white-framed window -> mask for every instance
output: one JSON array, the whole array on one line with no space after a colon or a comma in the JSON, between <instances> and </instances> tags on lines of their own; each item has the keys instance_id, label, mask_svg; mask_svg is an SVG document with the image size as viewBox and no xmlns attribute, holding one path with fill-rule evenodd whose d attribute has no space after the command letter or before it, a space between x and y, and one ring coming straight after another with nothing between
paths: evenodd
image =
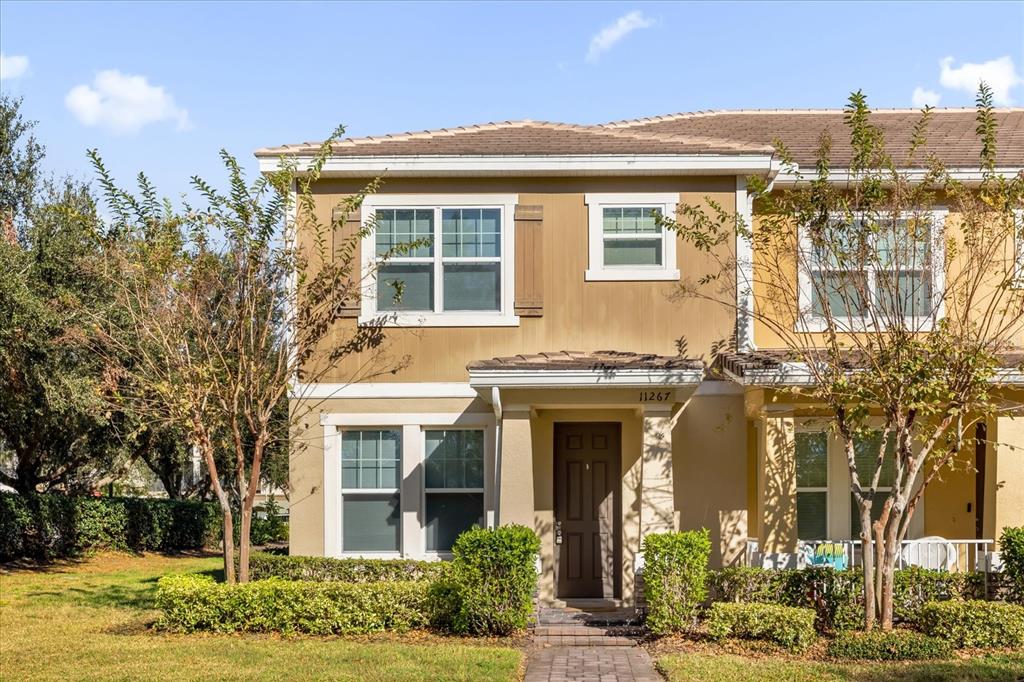
<instances>
[{"instance_id":1,"label":"white-framed window","mask_svg":"<svg viewBox=\"0 0 1024 682\"><path fill-rule=\"evenodd\" d=\"M372 195L364 201L363 210L367 221L375 219L376 229L363 248L364 273L376 270L362 299L360 321L364 323L386 321L401 326L515 326L519 322L513 311L514 281L514 208L518 197L514 195ZM402 253L394 252L397 246L419 243ZM382 258L390 252L391 257L382 263Z\"/></svg>"},{"instance_id":2,"label":"white-framed window","mask_svg":"<svg viewBox=\"0 0 1024 682\"><path fill-rule=\"evenodd\" d=\"M401 528L402 432L397 429L355 429L341 431L342 551L349 553L401 552Z\"/></svg>"},{"instance_id":3,"label":"white-framed window","mask_svg":"<svg viewBox=\"0 0 1024 682\"><path fill-rule=\"evenodd\" d=\"M796 511L796 528L798 541L834 540L856 540L860 533L859 510L851 490L851 477L842 440L837 436L827 432L820 418L801 418L796 420L794 440ZM862 487L870 486L881 441L881 429L872 431L866 436L855 439L854 448L858 474ZM872 520L877 519L893 484L893 445L890 439L888 454L882 469L872 505ZM911 520L908 538L924 536L924 506L921 505Z\"/></svg>"},{"instance_id":4,"label":"white-framed window","mask_svg":"<svg viewBox=\"0 0 1024 682\"><path fill-rule=\"evenodd\" d=\"M940 298L944 283L942 233L946 210L935 210L922 216L923 225L912 217L898 220L898 229L883 226L872 234L869 228L858 229L859 219L847 233L839 228L825 239L825 245L817 254L809 234L802 229L800 246L805 266L799 274L800 325L808 331L824 331L827 310L842 331L861 329L869 322L869 306L880 321L901 318L916 329L926 332L945 311ZM841 244L843 239L857 237L863 234L869 235L863 244L854 244L833 248L831 244ZM856 255L861 248L866 249L863 256Z\"/></svg>"},{"instance_id":5,"label":"white-framed window","mask_svg":"<svg viewBox=\"0 0 1024 682\"><path fill-rule=\"evenodd\" d=\"M659 224L658 216L674 217L680 195L669 193L645 194L619 194L587 193L585 199L588 209L589 266L585 274L586 281L611 281L678 280L680 276L676 259L676 235Z\"/></svg>"},{"instance_id":6,"label":"white-framed window","mask_svg":"<svg viewBox=\"0 0 1024 682\"><path fill-rule=\"evenodd\" d=\"M323 429L323 552L325 556L378 558L407 557L421 559L446 558L457 535L473 526L491 526L496 520L494 476L497 431L493 412L461 412L445 413L366 412L324 413L320 418Z\"/></svg>"},{"instance_id":7,"label":"white-framed window","mask_svg":"<svg viewBox=\"0 0 1024 682\"><path fill-rule=\"evenodd\" d=\"M824 540L829 538L829 484L828 435L825 431L797 430L795 436L796 498L796 515L797 535L799 540Z\"/></svg>"},{"instance_id":8,"label":"white-framed window","mask_svg":"<svg viewBox=\"0 0 1024 682\"><path fill-rule=\"evenodd\" d=\"M425 548L427 553L449 553L456 538L464 531L484 524L484 493L485 431L477 428L424 429L424 514Z\"/></svg>"}]
</instances>

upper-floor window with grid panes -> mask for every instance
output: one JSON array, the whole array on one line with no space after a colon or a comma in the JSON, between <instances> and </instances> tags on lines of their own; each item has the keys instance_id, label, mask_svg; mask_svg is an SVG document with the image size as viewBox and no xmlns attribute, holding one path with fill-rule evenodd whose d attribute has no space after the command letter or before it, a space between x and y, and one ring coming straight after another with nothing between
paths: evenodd
<instances>
[{"instance_id":1,"label":"upper-floor window with grid panes","mask_svg":"<svg viewBox=\"0 0 1024 682\"><path fill-rule=\"evenodd\" d=\"M586 275L587 280L629 281L634 280L679 280L679 275L676 262L676 233L665 226L664 217L673 217L678 198L677 194L617 194L587 193L584 199L588 207L589 265Z\"/></svg>"},{"instance_id":2,"label":"upper-floor window with grid panes","mask_svg":"<svg viewBox=\"0 0 1024 682\"><path fill-rule=\"evenodd\" d=\"M372 207L376 227L374 254L377 260L376 283L372 309L363 312L416 317L422 319L482 319L486 323L488 315L497 318L510 314L509 282L507 224L508 204L478 205L468 202L464 205L406 206Z\"/></svg>"}]
</instances>

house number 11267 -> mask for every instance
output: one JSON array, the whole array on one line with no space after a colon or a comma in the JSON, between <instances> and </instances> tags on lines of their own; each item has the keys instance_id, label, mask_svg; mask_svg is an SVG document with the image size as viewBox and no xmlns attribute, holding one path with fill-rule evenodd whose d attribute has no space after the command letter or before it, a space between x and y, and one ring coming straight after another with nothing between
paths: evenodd
<instances>
[{"instance_id":1,"label":"house number 11267","mask_svg":"<svg viewBox=\"0 0 1024 682\"><path fill-rule=\"evenodd\" d=\"M672 397L672 391L640 391L640 402L664 402L669 401Z\"/></svg>"}]
</instances>

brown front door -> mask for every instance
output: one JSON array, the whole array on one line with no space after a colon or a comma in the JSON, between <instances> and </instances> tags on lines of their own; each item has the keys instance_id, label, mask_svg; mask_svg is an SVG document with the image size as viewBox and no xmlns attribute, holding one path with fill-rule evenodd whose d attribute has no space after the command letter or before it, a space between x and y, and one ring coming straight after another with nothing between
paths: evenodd
<instances>
[{"instance_id":1,"label":"brown front door","mask_svg":"<svg viewBox=\"0 0 1024 682\"><path fill-rule=\"evenodd\" d=\"M621 553L620 541L620 425L616 423L562 423L555 425L554 437L555 493L555 528L557 587L558 598L614 598L620 594L619 566Z\"/></svg>"}]
</instances>

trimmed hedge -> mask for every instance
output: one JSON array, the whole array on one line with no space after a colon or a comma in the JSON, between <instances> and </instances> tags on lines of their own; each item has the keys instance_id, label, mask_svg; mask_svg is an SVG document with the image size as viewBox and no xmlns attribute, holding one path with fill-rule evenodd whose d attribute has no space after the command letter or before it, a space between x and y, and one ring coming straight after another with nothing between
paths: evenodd
<instances>
[{"instance_id":1,"label":"trimmed hedge","mask_svg":"<svg viewBox=\"0 0 1024 682\"><path fill-rule=\"evenodd\" d=\"M813 643L816 637L815 624L815 612L809 609L757 603L719 603L712 604L707 616L707 629L710 636L717 641L729 637L770 641L778 644L789 650L798 652L804 650Z\"/></svg>"},{"instance_id":2,"label":"trimmed hedge","mask_svg":"<svg viewBox=\"0 0 1024 682\"><path fill-rule=\"evenodd\" d=\"M52 494L21 495L0 492L0 561L28 558L45 561L72 556L96 549L114 549L130 551L176 551L201 548L218 542L221 531L221 514L216 504L200 502L142 498L74 497Z\"/></svg>"},{"instance_id":3,"label":"trimmed hedge","mask_svg":"<svg viewBox=\"0 0 1024 682\"><path fill-rule=\"evenodd\" d=\"M473 528L461 534L452 547L453 559L443 564L442 572L430 588L431 624L440 629L462 634L487 635L507 635L524 628L533 610L533 595L537 587L536 558L540 549L539 539L533 531L523 526L510 525L492 529Z\"/></svg>"},{"instance_id":4,"label":"trimmed hedge","mask_svg":"<svg viewBox=\"0 0 1024 682\"><path fill-rule=\"evenodd\" d=\"M775 570L747 567L736 567L712 572L708 578L712 601L747 603L771 603L815 609L819 631L830 631L860 628L863 623L863 572L859 569L840 571L827 567L813 567L802 569ZM895 571L894 614L896 621L911 622L916 620L923 605L931 601L975 599L983 597L985 576L980 572L965 573L930 570L913 567Z\"/></svg>"},{"instance_id":5,"label":"trimmed hedge","mask_svg":"<svg viewBox=\"0 0 1024 682\"><path fill-rule=\"evenodd\" d=\"M886 632L877 630L869 632L841 632L828 644L827 651L830 656L839 659L896 661L945 659L951 657L953 649L947 641L910 630L894 630Z\"/></svg>"},{"instance_id":6,"label":"trimmed hedge","mask_svg":"<svg viewBox=\"0 0 1024 682\"><path fill-rule=\"evenodd\" d=\"M371 559L292 556L277 555L264 552L253 552L250 556L250 580L276 579L330 582L367 583L386 581L418 581L431 580L439 576L443 566L441 562L420 561L403 559Z\"/></svg>"},{"instance_id":7,"label":"trimmed hedge","mask_svg":"<svg viewBox=\"0 0 1024 682\"><path fill-rule=\"evenodd\" d=\"M708 560L710 555L711 545L708 531L704 529L700 531L675 532L646 535L643 545L644 558L643 581L647 608L646 621L648 627L653 634L662 635L689 629L695 625L699 608L707 596L706 581Z\"/></svg>"},{"instance_id":8,"label":"trimmed hedge","mask_svg":"<svg viewBox=\"0 0 1024 682\"><path fill-rule=\"evenodd\" d=\"M403 631L427 624L427 584L422 582L384 582L355 584L339 582L315 582L274 579L231 585L216 582L209 575L176 575L162 577L158 583L156 605L163 612L157 627L170 630L188 632L207 630L218 632L268 632L324 634L356 634L390 630Z\"/></svg>"},{"instance_id":9,"label":"trimmed hedge","mask_svg":"<svg viewBox=\"0 0 1024 682\"><path fill-rule=\"evenodd\" d=\"M1013 528L1008 526L1003 531L999 540L1000 551L1005 573L1009 579L1010 585L1011 599L1020 603L1024 603L1024 527Z\"/></svg>"},{"instance_id":10,"label":"trimmed hedge","mask_svg":"<svg viewBox=\"0 0 1024 682\"><path fill-rule=\"evenodd\" d=\"M927 603L921 610L919 626L928 635L941 638L958 648L981 648L1024 647L1024 606L995 602L973 601L948 601Z\"/></svg>"}]
</instances>

